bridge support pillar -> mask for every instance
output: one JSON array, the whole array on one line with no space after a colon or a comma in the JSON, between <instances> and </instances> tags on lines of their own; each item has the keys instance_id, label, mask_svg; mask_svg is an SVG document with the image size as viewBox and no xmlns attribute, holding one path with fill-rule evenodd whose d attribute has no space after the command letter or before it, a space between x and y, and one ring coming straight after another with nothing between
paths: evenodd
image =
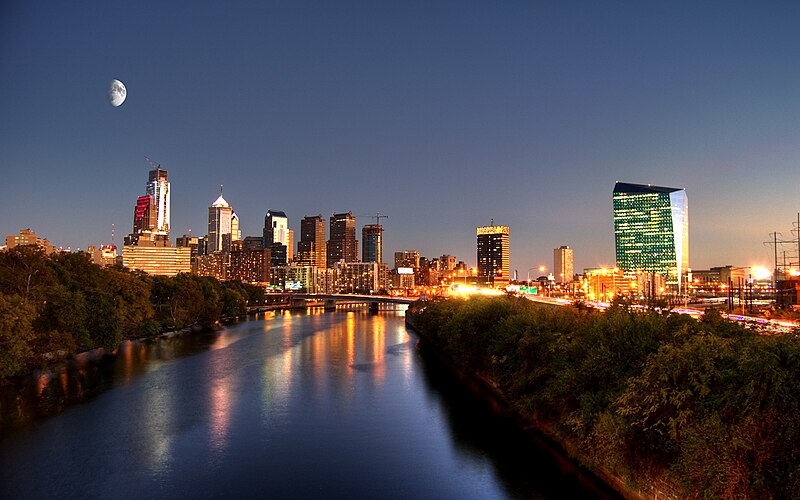
<instances>
[{"instance_id":1,"label":"bridge support pillar","mask_svg":"<svg viewBox=\"0 0 800 500\"><path fill-rule=\"evenodd\" d=\"M373 314L377 314L379 310L379 302L370 302L369 305L369 312Z\"/></svg>"},{"instance_id":2,"label":"bridge support pillar","mask_svg":"<svg viewBox=\"0 0 800 500\"><path fill-rule=\"evenodd\" d=\"M324 310L327 312L336 310L336 304L335 300L329 299L324 301Z\"/></svg>"},{"instance_id":3,"label":"bridge support pillar","mask_svg":"<svg viewBox=\"0 0 800 500\"><path fill-rule=\"evenodd\" d=\"M301 309L306 307L306 300L304 299L292 298L290 302L290 307L293 309Z\"/></svg>"}]
</instances>

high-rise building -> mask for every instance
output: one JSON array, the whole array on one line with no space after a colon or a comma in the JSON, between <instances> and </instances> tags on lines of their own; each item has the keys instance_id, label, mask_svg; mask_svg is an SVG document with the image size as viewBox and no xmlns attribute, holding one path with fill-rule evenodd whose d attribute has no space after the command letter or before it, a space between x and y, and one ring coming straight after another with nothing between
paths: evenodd
<instances>
[{"instance_id":1,"label":"high-rise building","mask_svg":"<svg viewBox=\"0 0 800 500\"><path fill-rule=\"evenodd\" d=\"M624 183L616 182L613 194L613 206L616 256L617 266L628 276L633 276L638 271L663 274L668 277L668 282L677 285L681 291L681 278L688 268L688 207L685 189Z\"/></svg>"},{"instance_id":2,"label":"high-rise building","mask_svg":"<svg viewBox=\"0 0 800 500\"><path fill-rule=\"evenodd\" d=\"M155 213L155 227L152 232L160 234L168 235L170 230L170 184L168 180L168 171L157 165L155 169L149 171L148 182L146 189L146 194L152 198L153 210Z\"/></svg>"},{"instance_id":3,"label":"high-rise building","mask_svg":"<svg viewBox=\"0 0 800 500\"><path fill-rule=\"evenodd\" d=\"M573 250L568 246L561 246L553 250L554 260L553 275L557 283L569 283L573 281L574 275L574 257Z\"/></svg>"},{"instance_id":4,"label":"high-rise building","mask_svg":"<svg viewBox=\"0 0 800 500\"><path fill-rule=\"evenodd\" d=\"M298 255L300 264L306 266L314 266L320 268L326 268L327 256L325 236L325 222L321 215L314 216L307 216L302 219L300 240L298 243Z\"/></svg>"},{"instance_id":5,"label":"high-rise building","mask_svg":"<svg viewBox=\"0 0 800 500\"><path fill-rule=\"evenodd\" d=\"M283 211L272 210L268 210L265 216L265 220L263 232L264 246L271 250L271 263L272 267L285 266L290 259L289 253L290 237L288 226L288 218Z\"/></svg>"},{"instance_id":6,"label":"high-rise building","mask_svg":"<svg viewBox=\"0 0 800 500\"><path fill-rule=\"evenodd\" d=\"M381 224L368 224L362 227L362 262L373 262L382 263L382 243L383 229Z\"/></svg>"},{"instance_id":7,"label":"high-rise building","mask_svg":"<svg viewBox=\"0 0 800 500\"><path fill-rule=\"evenodd\" d=\"M154 170L150 170L146 187L146 194L138 197L134 212L132 233L125 237L125 245L164 246L169 246L170 210L170 197L169 193L170 187L167 170L163 169L158 165Z\"/></svg>"},{"instance_id":8,"label":"high-rise building","mask_svg":"<svg viewBox=\"0 0 800 500\"><path fill-rule=\"evenodd\" d=\"M210 254L225 251L229 251L229 247L231 239L233 211L227 201L220 195L209 208L208 223L208 242L206 250L206 254Z\"/></svg>"},{"instance_id":9,"label":"high-rise building","mask_svg":"<svg viewBox=\"0 0 800 500\"><path fill-rule=\"evenodd\" d=\"M346 213L334 213L330 220L330 238L327 243L327 266L333 268L338 261L351 262L358 262L358 242L356 239L356 219L350 211Z\"/></svg>"},{"instance_id":10,"label":"high-rise building","mask_svg":"<svg viewBox=\"0 0 800 500\"><path fill-rule=\"evenodd\" d=\"M509 226L485 226L477 228L477 245L478 277L480 282L487 286L497 288L504 288L509 284L510 276L509 243Z\"/></svg>"}]
</instances>

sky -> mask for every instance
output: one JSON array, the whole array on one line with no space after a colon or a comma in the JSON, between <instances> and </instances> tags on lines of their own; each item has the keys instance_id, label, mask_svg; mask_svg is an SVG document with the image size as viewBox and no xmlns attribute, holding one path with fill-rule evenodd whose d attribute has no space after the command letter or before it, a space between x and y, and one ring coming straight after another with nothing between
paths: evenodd
<instances>
[{"instance_id":1,"label":"sky","mask_svg":"<svg viewBox=\"0 0 800 500\"><path fill-rule=\"evenodd\" d=\"M473 266L476 262L476 227L493 223L510 226L511 268L523 276L542 265L553 269L553 248L569 244L575 251L575 269L614 265L612 192L615 181L685 188L689 203L690 267L773 265L772 231L789 241L800 210L800 2L712 1L421 1L107 2L5 1L0 11L0 236L30 228L57 245L74 248L111 242L112 224L117 245L131 229L136 196L143 195L149 168L145 154L168 170L171 184L171 236L207 234L208 209L221 190L241 219L243 235L260 235L267 209L284 210L298 239L302 216L353 211L360 225L376 221L368 214L384 213L384 254L390 263L393 252L412 248L430 258L449 253ZM112 78L125 82L128 99L117 109L109 104L107 90ZM794 245L778 246L791 259L797 259Z\"/></svg>"}]
</instances>

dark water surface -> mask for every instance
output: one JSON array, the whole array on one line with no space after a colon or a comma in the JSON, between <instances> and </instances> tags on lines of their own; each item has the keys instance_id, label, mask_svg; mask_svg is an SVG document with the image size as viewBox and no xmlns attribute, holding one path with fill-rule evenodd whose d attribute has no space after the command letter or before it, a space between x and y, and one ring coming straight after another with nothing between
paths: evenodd
<instances>
[{"instance_id":1,"label":"dark water surface","mask_svg":"<svg viewBox=\"0 0 800 500\"><path fill-rule=\"evenodd\" d=\"M0 437L0 498L582 498L593 498L610 494L505 420L494 415L416 347L416 337L405 329L402 312L336 312L330 313L274 313L227 327L213 334L185 336L148 343L128 342L101 378L107 389L86 403L68 407L62 414Z\"/></svg>"}]
</instances>

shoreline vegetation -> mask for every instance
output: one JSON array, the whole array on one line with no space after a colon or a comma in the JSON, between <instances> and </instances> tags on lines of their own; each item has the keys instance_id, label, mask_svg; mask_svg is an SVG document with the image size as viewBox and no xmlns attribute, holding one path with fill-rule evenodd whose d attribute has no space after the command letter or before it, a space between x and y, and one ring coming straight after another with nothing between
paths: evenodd
<instances>
[{"instance_id":1,"label":"shoreline vegetation","mask_svg":"<svg viewBox=\"0 0 800 500\"><path fill-rule=\"evenodd\" d=\"M155 276L140 272L132 272L119 266L103 267L93 263L85 253L60 253L49 256L34 246L21 246L0 253L0 386L10 385L38 370L53 368L67 362L77 354L101 348L109 353L116 350L122 340L140 340L190 329L211 329L221 320L246 315L248 305L263 305L265 295L263 288L237 282L221 282L213 278L182 274L172 277Z\"/></svg>"},{"instance_id":2,"label":"shoreline vegetation","mask_svg":"<svg viewBox=\"0 0 800 500\"><path fill-rule=\"evenodd\" d=\"M487 385L503 398L523 425L538 430L582 464L628 498L674 497L800 498L800 335L766 336L725 320L717 313L708 313L700 320L666 311L634 309L625 301L617 301L605 313L579 307L551 307L512 297L493 297L420 302L410 306L405 318L422 340L441 354L455 369Z\"/></svg>"}]
</instances>

